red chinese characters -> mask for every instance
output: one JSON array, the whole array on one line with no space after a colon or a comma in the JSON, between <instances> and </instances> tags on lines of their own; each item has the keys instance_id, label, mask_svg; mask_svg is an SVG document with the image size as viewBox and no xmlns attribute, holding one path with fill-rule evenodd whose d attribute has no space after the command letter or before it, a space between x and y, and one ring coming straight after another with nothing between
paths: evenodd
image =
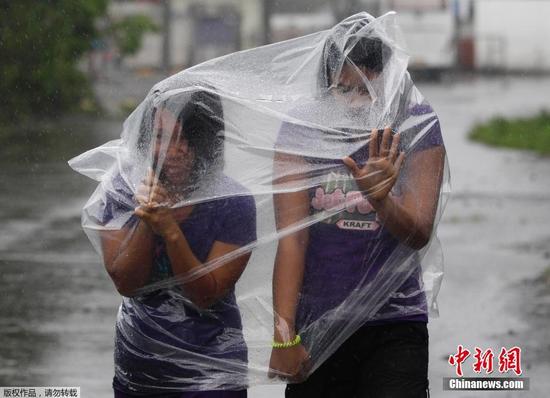
<instances>
[{"instance_id":1,"label":"red chinese characters","mask_svg":"<svg viewBox=\"0 0 550 398\"><path fill-rule=\"evenodd\" d=\"M505 373L512 370L518 375L522 375L521 364L521 348L515 346L507 350L503 346L498 357L499 361L499 372Z\"/></svg>"},{"instance_id":2,"label":"red chinese characters","mask_svg":"<svg viewBox=\"0 0 550 398\"><path fill-rule=\"evenodd\" d=\"M448 361L450 365L456 366L456 373L459 377L463 376L462 368L462 364L470 355L470 351L466 349L461 345L460 344L457 348L457 354L453 355L450 356Z\"/></svg>"},{"instance_id":3,"label":"red chinese characters","mask_svg":"<svg viewBox=\"0 0 550 398\"><path fill-rule=\"evenodd\" d=\"M487 374L493 373L493 363L494 355L492 349L490 348L484 351L479 348L480 347L475 347L475 352L474 356L475 362L473 366L473 371L480 374L483 368Z\"/></svg>"},{"instance_id":4,"label":"red chinese characters","mask_svg":"<svg viewBox=\"0 0 550 398\"><path fill-rule=\"evenodd\" d=\"M498 369L500 373L506 373L512 371L518 376L522 374L521 363L521 348L516 346L509 349L502 347L498 356ZM484 370L486 374L491 374L494 370L494 358L495 356L491 348L484 350L476 346L473 356L474 361L473 366L473 371L476 373L480 373ZM462 378L463 374L463 365L472 353L461 345L458 345L456 354L449 356L448 363L455 367L456 375Z\"/></svg>"}]
</instances>

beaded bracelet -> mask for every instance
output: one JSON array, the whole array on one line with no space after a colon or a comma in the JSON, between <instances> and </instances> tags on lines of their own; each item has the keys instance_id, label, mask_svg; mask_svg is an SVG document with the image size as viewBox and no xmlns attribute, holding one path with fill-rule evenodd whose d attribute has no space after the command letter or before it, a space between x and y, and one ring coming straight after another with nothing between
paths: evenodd
<instances>
[{"instance_id":1,"label":"beaded bracelet","mask_svg":"<svg viewBox=\"0 0 550 398\"><path fill-rule=\"evenodd\" d=\"M274 348L290 348L295 346L301 343L301 339L300 335L296 335L294 339L290 341L284 342L279 342L273 341L272 346Z\"/></svg>"}]
</instances>

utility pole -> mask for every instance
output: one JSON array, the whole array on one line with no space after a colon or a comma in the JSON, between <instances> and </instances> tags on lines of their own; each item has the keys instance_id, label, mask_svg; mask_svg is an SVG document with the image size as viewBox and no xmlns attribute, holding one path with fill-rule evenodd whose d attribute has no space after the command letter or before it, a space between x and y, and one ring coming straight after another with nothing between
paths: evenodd
<instances>
[{"instance_id":1,"label":"utility pole","mask_svg":"<svg viewBox=\"0 0 550 398\"><path fill-rule=\"evenodd\" d=\"M273 0L263 0L263 27L264 25L263 34L263 44L267 44L271 43L272 38L271 25L271 17L273 10Z\"/></svg>"},{"instance_id":2,"label":"utility pole","mask_svg":"<svg viewBox=\"0 0 550 398\"><path fill-rule=\"evenodd\" d=\"M167 73L170 71L171 65L171 21L172 17L171 10L171 0L162 0L162 41L162 70Z\"/></svg>"},{"instance_id":3,"label":"utility pole","mask_svg":"<svg viewBox=\"0 0 550 398\"><path fill-rule=\"evenodd\" d=\"M462 31L462 20L460 16L460 5L459 0L453 0L452 7L453 14L454 18L454 29L453 40L455 70L461 67L460 50L460 42Z\"/></svg>"}]
</instances>

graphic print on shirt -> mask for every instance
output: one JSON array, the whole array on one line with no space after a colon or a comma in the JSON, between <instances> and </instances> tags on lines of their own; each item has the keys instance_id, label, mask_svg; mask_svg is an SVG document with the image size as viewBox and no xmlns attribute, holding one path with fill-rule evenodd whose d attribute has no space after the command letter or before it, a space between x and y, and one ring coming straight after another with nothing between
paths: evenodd
<instances>
[{"instance_id":1,"label":"graphic print on shirt","mask_svg":"<svg viewBox=\"0 0 550 398\"><path fill-rule=\"evenodd\" d=\"M340 229L364 231L376 231L380 226L376 213L372 206L359 190L355 181L349 174L331 172L328 176L326 182L315 189L310 203L313 214L323 211L332 211L343 208L345 210L321 221L324 223L336 225Z\"/></svg>"},{"instance_id":2,"label":"graphic print on shirt","mask_svg":"<svg viewBox=\"0 0 550 398\"><path fill-rule=\"evenodd\" d=\"M154 252L155 250L154 256L153 267L152 269L150 283L158 282L173 277L173 274L169 257L168 256L165 244L162 239L155 237Z\"/></svg>"}]
</instances>

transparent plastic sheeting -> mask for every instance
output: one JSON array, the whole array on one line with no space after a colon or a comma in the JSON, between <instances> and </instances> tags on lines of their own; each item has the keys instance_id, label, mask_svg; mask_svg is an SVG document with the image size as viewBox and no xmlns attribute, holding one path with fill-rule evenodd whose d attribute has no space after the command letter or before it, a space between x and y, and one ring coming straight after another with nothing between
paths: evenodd
<instances>
[{"instance_id":1,"label":"transparent plastic sheeting","mask_svg":"<svg viewBox=\"0 0 550 398\"><path fill-rule=\"evenodd\" d=\"M213 59L169 77L153 87L145 99L125 121L121 137L72 159L69 164L77 171L100 182L83 210L82 224L122 297L116 325L115 388L130 392L240 389L255 385L288 381L294 373L310 374L364 323L401 319L418 319L438 313L435 300L442 278L442 255L435 233L449 189L447 163L437 116L413 83L406 69L408 60L393 12L377 18L361 12L322 32ZM282 342L299 334L307 356L298 368L285 363L284 352L270 362L274 336Z\"/></svg>"}]
</instances>

